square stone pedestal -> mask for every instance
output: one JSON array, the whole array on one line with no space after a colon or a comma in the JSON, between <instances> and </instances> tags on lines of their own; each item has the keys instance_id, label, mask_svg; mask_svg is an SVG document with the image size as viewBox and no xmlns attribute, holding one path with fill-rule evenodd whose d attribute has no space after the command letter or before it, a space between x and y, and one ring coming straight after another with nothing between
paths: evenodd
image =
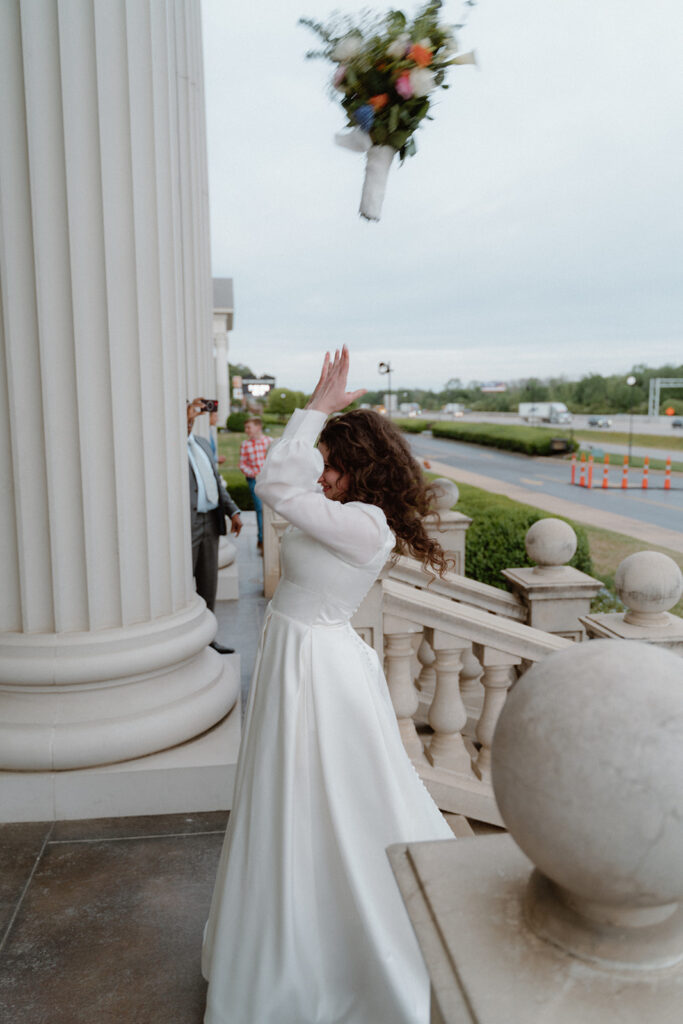
<instances>
[{"instance_id":1,"label":"square stone pedestal","mask_svg":"<svg viewBox=\"0 0 683 1024\"><path fill-rule=\"evenodd\" d=\"M545 567L540 571L536 568L515 568L503 570L502 574L509 582L513 590L528 607L527 626L579 641L585 636L580 617L589 614L591 601L603 586L602 582L570 566Z\"/></svg>"},{"instance_id":2,"label":"square stone pedestal","mask_svg":"<svg viewBox=\"0 0 683 1024\"><path fill-rule=\"evenodd\" d=\"M623 613L597 613L583 617L581 621L590 639L623 639L640 641L669 649L683 657L683 619L669 613L664 624L646 625L627 622Z\"/></svg>"},{"instance_id":3,"label":"square stone pedestal","mask_svg":"<svg viewBox=\"0 0 683 1024\"><path fill-rule=\"evenodd\" d=\"M85 819L222 810L231 808L241 731L240 698L227 717L202 735L179 746L134 760L86 769L51 772L0 772L0 822L17 822ZM239 673L239 655L223 656L230 671Z\"/></svg>"},{"instance_id":4,"label":"square stone pedestal","mask_svg":"<svg viewBox=\"0 0 683 1024\"><path fill-rule=\"evenodd\" d=\"M522 901L532 865L508 834L390 847L388 854L430 974L432 998L431 1024L644 1024L681 1024L683 1001L683 966L661 971L613 972L595 968L535 937L527 928L522 915Z\"/></svg>"}]
</instances>

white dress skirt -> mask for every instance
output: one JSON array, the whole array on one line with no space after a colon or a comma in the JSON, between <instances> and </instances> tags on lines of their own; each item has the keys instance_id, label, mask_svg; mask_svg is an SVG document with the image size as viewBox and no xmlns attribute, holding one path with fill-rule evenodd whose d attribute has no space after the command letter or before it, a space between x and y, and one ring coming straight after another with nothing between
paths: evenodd
<instances>
[{"instance_id":1,"label":"white dress skirt","mask_svg":"<svg viewBox=\"0 0 683 1024\"><path fill-rule=\"evenodd\" d=\"M348 622L383 567L395 541L381 509L357 502L343 504L325 499L317 484L323 461L314 444L326 416L314 411L296 411L278 444L272 445L257 488L260 497L291 522L282 540L282 578L267 611L249 698L232 807L204 940L202 968L209 983L205 1024L428 1024L429 988L427 972L385 853L391 843L454 838L405 753L383 674L375 652L362 641Z\"/></svg>"}]
</instances>

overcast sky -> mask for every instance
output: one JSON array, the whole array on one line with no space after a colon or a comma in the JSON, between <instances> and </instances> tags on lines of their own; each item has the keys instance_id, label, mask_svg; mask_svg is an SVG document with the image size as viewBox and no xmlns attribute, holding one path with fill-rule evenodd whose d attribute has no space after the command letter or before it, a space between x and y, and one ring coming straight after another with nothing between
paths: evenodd
<instances>
[{"instance_id":1,"label":"overcast sky","mask_svg":"<svg viewBox=\"0 0 683 1024\"><path fill-rule=\"evenodd\" d=\"M460 42L477 51L480 68L453 67L448 91L437 91L434 118L417 132L418 155L392 167L381 222L368 223L357 216L365 158L334 145L333 135L345 125L342 107L326 93L333 65L303 57L317 38L296 22L302 14L325 20L334 8L355 13L364 5L338 0L264 0L257 5L231 0L203 0L213 275L235 280L235 328L230 341L230 361L248 363L256 373L273 373L281 386L311 390L316 380L322 350L347 342L351 348L353 386L381 387L377 363L391 361L395 388L417 386L441 389L452 376L466 381L627 372L633 364L683 363L683 7L679 0L479 0ZM443 9L447 21L458 22L462 5L448 0Z\"/></svg>"}]
</instances>

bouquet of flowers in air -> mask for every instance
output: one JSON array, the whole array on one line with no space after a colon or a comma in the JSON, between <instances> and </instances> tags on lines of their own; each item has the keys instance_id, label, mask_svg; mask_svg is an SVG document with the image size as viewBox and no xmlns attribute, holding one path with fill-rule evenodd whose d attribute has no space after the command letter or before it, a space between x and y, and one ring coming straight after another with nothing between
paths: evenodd
<instances>
[{"instance_id":1,"label":"bouquet of flowers in air","mask_svg":"<svg viewBox=\"0 0 683 1024\"><path fill-rule=\"evenodd\" d=\"M368 220L379 220L389 169L397 152L402 160L416 152L414 133L424 119L431 119L429 113L434 89L448 87L444 79L451 65L475 64L474 53L459 54L455 31L461 27L443 24L438 20L442 0L429 0L410 22L403 12L393 10L378 18L366 15L357 23L347 16L336 16L327 26L306 18L299 20L318 35L324 44L324 49L308 52L307 57L328 59L337 65L331 82L346 113L348 130L334 137L339 144L367 154L366 172L360 207L360 214ZM466 0L466 6L472 6L476 0Z\"/></svg>"}]
</instances>

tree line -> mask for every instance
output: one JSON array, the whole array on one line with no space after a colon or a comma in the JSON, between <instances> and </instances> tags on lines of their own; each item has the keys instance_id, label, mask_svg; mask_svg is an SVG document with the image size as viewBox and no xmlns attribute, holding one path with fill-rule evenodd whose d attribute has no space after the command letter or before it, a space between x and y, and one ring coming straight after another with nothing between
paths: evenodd
<instances>
[{"instance_id":1,"label":"tree line","mask_svg":"<svg viewBox=\"0 0 683 1024\"><path fill-rule=\"evenodd\" d=\"M607 376L588 374L574 382L560 376L546 379L533 378L508 382L504 392L481 393L482 382L473 381L466 383L452 377L441 391L400 387L392 389L398 404L414 403L426 411L436 411L451 403L457 403L473 411L516 412L519 403L553 401L564 402L571 412L612 414L619 413L647 414L650 379L658 377L683 378L683 365L668 365L652 368L639 363L626 373ZM308 396L303 392L277 387L268 396L265 411L288 416L295 408L304 406ZM670 407L678 414L683 414L683 389L662 388L660 412ZM384 388L368 392L362 402L375 406L383 404L386 392ZM230 365L230 375L241 372L243 376L254 376L247 366ZM635 384L629 385L626 379L631 376L635 377Z\"/></svg>"}]
</instances>

